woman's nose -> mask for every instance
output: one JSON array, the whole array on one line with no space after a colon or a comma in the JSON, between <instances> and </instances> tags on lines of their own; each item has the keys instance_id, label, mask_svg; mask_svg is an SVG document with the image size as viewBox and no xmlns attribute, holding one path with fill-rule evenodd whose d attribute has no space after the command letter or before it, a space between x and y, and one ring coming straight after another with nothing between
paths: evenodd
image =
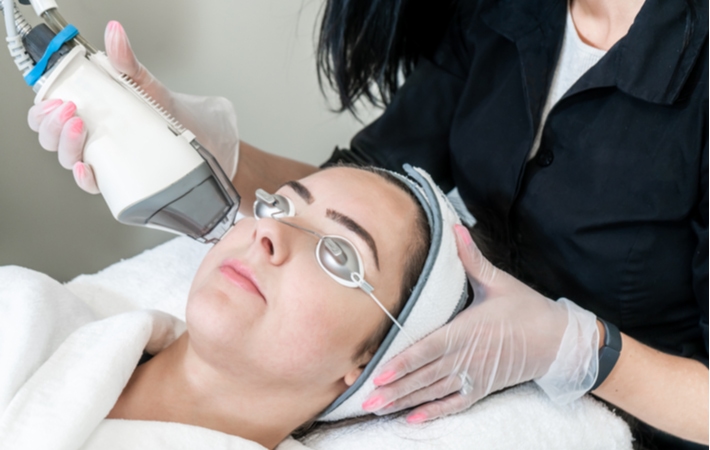
<instances>
[{"instance_id":1,"label":"woman's nose","mask_svg":"<svg viewBox=\"0 0 710 450\"><path fill-rule=\"evenodd\" d=\"M271 264L280 265L287 261L290 256L293 243L293 239L287 225L281 224L276 220L269 218L259 220L256 224L254 243L258 249L267 259Z\"/></svg>"}]
</instances>

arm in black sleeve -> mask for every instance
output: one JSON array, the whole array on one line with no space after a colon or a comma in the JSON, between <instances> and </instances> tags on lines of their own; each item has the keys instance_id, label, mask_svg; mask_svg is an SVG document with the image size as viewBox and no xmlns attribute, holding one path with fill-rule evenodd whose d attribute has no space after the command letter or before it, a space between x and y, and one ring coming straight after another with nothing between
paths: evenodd
<instances>
[{"instance_id":1,"label":"arm in black sleeve","mask_svg":"<svg viewBox=\"0 0 710 450\"><path fill-rule=\"evenodd\" d=\"M701 170L700 199L696 213L696 217L693 221L693 228L697 238L697 246L692 265L693 271L693 279L695 295L698 303L701 315L699 325L702 331L705 347L705 355L696 355L695 359L699 360L708 366L708 347L709 343L708 330L708 291L709 287L708 280L708 248L709 244L708 235L708 209L709 205L708 196L708 144L706 140Z\"/></svg>"},{"instance_id":2,"label":"arm in black sleeve","mask_svg":"<svg viewBox=\"0 0 710 450\"><path fill-rule=\"evenodd\" d=\"M449 152L449 133L457 106L466 82L466 55L469 50L465 48L465 40L459 24L452 28L431 59L422 58L415 69L393 98L392 102L378 119L358 133L352 140L350 150L337 149L324 166L344 162L365 165L373 165L400 172L405 163L427 170L444 191L453 188L451 176Z\"/></svg>"}]
</instances>

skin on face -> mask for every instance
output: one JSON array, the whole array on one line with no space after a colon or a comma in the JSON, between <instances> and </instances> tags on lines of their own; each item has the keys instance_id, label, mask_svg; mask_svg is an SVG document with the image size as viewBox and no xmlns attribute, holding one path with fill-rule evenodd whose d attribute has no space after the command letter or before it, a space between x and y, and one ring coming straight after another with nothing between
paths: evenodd
<instances>
[{"instance_id":1,"label":"skin on face","mask_svg":"<svg viewBox=\"0 0 710 450\"><path fill-rule=\"evenodd\" d=\"M190 345L194 351L220 371L251 379L257 386L293 389L320 386L337 394L354 382L371 355L353 359L359 345L375 332L385 315L369 296L359 289L342 286L326 274L318 264L314 253L318 238L269 218L257 220L250 217L241 220L207 255L193 281L186 313ZM389 311L393 310L398 300L408 248L415 230L416 204L407 194L375 174L351 168L335 168L316 173L299 181L312 193L312 203L308 203L291 186L283 186L277 193L291 199L295 207L295 217L284 219L324 235L330 234L345 237L355 245L364 262L365 278L375 289L373 293ZM334 210L351 218L371 235L377 248L379 269L369 246L359 235L329 217L328 210ZM241 266L254 281L258 292L226 268L224 264Z\"/></svg>"}]
</instances>

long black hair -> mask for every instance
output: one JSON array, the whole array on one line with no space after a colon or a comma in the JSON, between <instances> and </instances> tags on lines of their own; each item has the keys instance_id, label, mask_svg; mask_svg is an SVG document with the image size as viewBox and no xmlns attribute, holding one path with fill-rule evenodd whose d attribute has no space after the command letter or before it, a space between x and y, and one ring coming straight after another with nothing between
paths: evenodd
<instances>
[{"instance_id":1,"label":"long black hair","mask_svg":"<svg viewBox=\"0 0 710 450\"><path fill-rule=\"evenodd\" d=\"M337 110L355 112L355 102L362 97L374 105L386 106L396 92L402 77L406 78L411 73L419 58L431 54L441 40L454 13L456 0L327 0L318 40L317 57L318 78L322 91L326 83L337 92L340 104Z\"/></svg>"}]
</instances>

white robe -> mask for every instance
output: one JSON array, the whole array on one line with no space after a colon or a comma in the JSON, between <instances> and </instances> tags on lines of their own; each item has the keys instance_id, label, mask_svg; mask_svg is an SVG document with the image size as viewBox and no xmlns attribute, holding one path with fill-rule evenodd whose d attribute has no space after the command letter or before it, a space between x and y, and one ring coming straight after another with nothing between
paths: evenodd
<instances>
[{"instance_id":1,"label":"white robe","mask_svg":"<svg viewBox=\"0 0 710 450\"><path fill-rule=\"evenodd\" d=\"M24 268L9 266L0 268L0 450L152 449L194 449L198 448L248 450L265 448L258 443L201 427L166 422L105 419L129 380L144 350L154 354L169 345L185 330L184 322L164 312L145 310L127 312L99 320L88 306L65 287L47 276ZM279 450L305 449L303 445L290 438L279 445Z\"/></svg>"}]
</instances>

